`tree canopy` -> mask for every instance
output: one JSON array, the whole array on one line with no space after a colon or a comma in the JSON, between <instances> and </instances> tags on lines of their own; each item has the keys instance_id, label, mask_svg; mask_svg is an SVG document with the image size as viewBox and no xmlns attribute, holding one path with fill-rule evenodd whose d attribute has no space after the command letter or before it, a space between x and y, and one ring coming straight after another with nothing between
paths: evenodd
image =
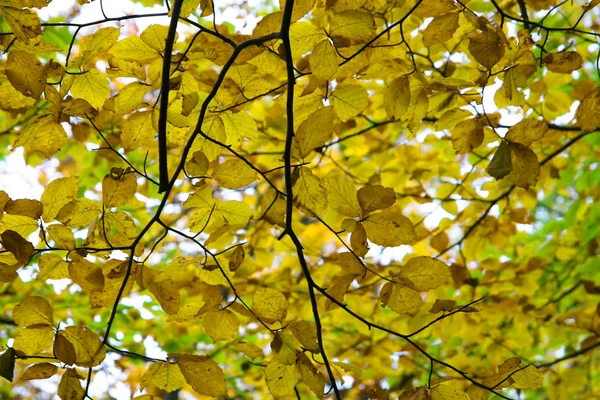
<instances>
[{"instance_id":1,"label":"tree canopy","mask_svg":"<svg viewBox=\"0 0 600 400\"><path fill-rule=\"evenodd\" d=\"M58 11L52 0L3 0L0 4L0 173L23 159L42 189L38 197L1 181L0 202L0 398L159 399L170 391L186 398L293 398L450 400L595 398L599 396L600 298L600 32L599 0L288 0L257 2L198 0L139 0L133 13L121 9L126 3L81 0Z\"/></svg>"}]
</instances>

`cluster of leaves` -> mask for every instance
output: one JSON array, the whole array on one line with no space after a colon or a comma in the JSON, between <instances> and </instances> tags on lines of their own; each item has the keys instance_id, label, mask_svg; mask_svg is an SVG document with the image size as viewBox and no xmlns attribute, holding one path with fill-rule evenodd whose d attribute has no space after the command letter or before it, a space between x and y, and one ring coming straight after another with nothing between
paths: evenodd
<instances>
[{"instance_id":1,"label":"cluster of leaves","mask_svg":"<svg viewBox=\"0 0 600 400\"><path fill-rule=\"evenodd\" d=\"M14 198L0 190L0 306L4 352L0 356L1 396L44 396L53 386L61 400L134 396L148 400L180 389L199 396L398 399L579 398L600 396L594 349L600 346L599 220L600 66L599 1L484 0L289 0L255 10L203 0L143 1L144 6L164 7L162 12L107 16L102 4L82 2L57 20L41 21L36 10L48 5L47 0L4 0L0 6L0 125L3 157L20 148L28 165L35 167L44 189L40 199ZM251 32L215 23L225 7L234 7L244 18L261 17ZM81 11L99 5L103 18L73 23ZM138 31L136 23L158 18L162 20Z\"/></svg>"}]
</instances>

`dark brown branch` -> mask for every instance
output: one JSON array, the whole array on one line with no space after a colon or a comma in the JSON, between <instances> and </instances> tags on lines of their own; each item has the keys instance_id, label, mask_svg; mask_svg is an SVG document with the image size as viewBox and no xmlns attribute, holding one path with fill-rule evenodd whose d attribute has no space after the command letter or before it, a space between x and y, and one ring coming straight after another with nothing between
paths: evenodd
<instances>
[{"instance_id":1,"label":"dark brown branch","mask_svg":"<svg viewBox=\"0 0 600 400\"><path fill-rule=\"evenodd\" d=\"M159 164L159 193L167 192L169 181L167 151L167 113L169 101L169 97L171 60L178 22L183 0L174 0L173 6L171 11L172 13L164 50L162 68L159 117L158 124L158 142Z\"/></svg>"}]
</instances>

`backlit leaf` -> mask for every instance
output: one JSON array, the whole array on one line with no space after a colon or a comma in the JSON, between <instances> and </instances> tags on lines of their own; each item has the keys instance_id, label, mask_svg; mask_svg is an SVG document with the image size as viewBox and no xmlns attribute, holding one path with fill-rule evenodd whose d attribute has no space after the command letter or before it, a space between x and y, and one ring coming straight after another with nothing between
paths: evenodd
<instances>
[{"instance_id":1,"label":"backlit leaf","mask_svg":"<svg viewBox=\"0 0 600 400\"><path fill-rule=\"evenodd\" d=\"M31 123L27 128L17 139L14 144L15 148L21 146L30 151L43 153L45 157L50 157L63 148L67 141L67 134L61 124L58 123L55 116L51 115L47 115L38 118Z\"/></svg>"},{"instance_id":2,"label":"backlit leaf","mask_svg":"<svg viewBox=\"0 0 600 400\"><path fill-rule=\"evenodd\" d=\"M338 68L338 63L336 51L329 41L330 40L324 40L316 45L311 54L309 60L312 72L318 79L326 81L333 77Z\"/></svg>"},{"instance_id":3,"label":"backlit leaf","mask_svg":"<svg viewBox=\"0 0 600 400\"><path fill-rule=\"evenodd\" d=\"M38 296L28 296L15 306L12 313L13 319L17 325L26 327L28 326L40 324L49 325L53 325L53 312L49 302L45 298Z\"/></svg>"},{"instance_id":4,"label":"backlit leaf","mask_svg":"<svg viewBox=\"0 0 600 400\"><path fill-rule=\"evenodd\" d=\"M207 333L211 338L215 342L223 340L229 341L235 339L238 335L238 331L240 324L238 317L232 312L226 309L224 310L214 310L208 313L204 317L204 326Z\"/></svg>"},{"instance_id":5,"label":"backlit leaf","mask_svg":"<svg viewBox=\"0 0 600 400\"><path fill-rule=\"evenodd\" d=\"M93 69L83 73L75 75L70 90L74 98L86 100L91 106L98 110L101 109L110 92L107 78L97 70Z\"/></svg>"},{"instance_id":6,"label":"backlit leaf","mask_svg":"<svg viewBox=\"0 0 600 400\"><path fill-rule=\"evenodd\" d=\"M177 359L177 364L180 368L183 375L186 381L197 393L208 396L216 397L221 396L225 396L227 392L224 373L216 362L207 356L200 356L180 354L171 354L170 359Z\"/></svg>"},{"instance_id":7,"label":"backlit leaf","mask_svg":"<svg viewBox=\"0 0 600 400\"><path fill-rule=\"evenodd\" d=\"M459 14L451 12L437 16L431 21L423 33L423 42L425 46L430 46L448 41L452 38L459 26Z\"/></svg>"},{"instance_id":8,"label":"backlit leaf","mask_svg":"<svg viewBox=\"0 0 600 400\"><path fill-rule=\"evenodd\" d=\"M79 400L83 398L85 391L81 384L80 379L83 379L77 372L75 369L68 368L64 373L58 386L58 391L57 393L61 400Z\"/></svg>"},{"instance_id":9,"label":"backlit leaf","mask_svg":"<svg viewBox=\"0 0 600 400\"><path fill-rule=\"evenodd\" d=\"M280 363L277 359L272 359L267 365L264 371L266 380L267 386L272 396L276 398L280 398L285 396L293 390L300 376L297 365L296 364L288 365Z\"/></svg>"},{"instance_id":10,"label":"backlit leaf","mask_svg":"<svg viewBox=\"0 0 600 400\"><path fill-rule=\"evenodd\" d=\"M547 124L542 120L532 118L528 118L521 121L510 128L505 138L507 140L511 142L519 143L525 146L530 146L532 142L540 140L549 129Z\"/></svg>"},{"instance_id":11,"label":"backlit leaf","mask_svg":"<svg viewBox=\"0 0 600 400\"><path fill-rule=\"evenodd\" d=\"M345 176L334 176L323 180L323 186L327 192L328 202L331 208L340 214L350 217L361 217L362 213L357 197L357 191L351 179Z\"/></svg>"},{"instance_id":12,"label":"backlit leaf","mask_svg":"<svg viewBox=\"0 0 600 400\"><path fill-rule=\"evenodd\" d=\"M362 223L367 233L368 239L374 243L386 247L393 247L411 243L416 238L416 234L412 222L406 217L393 210L386 210L380 213L372 214Z\"/></svg>"},{"instance_id":13,"label":"backlit leaf","mask_svg":"<svg viewBox=\"0 0 600 400\"><path fill-rule=\"evenodd\" d=\"M325 107L314 112L304 121L300 125L294 137L292 148L292 156L299 160L306 158L313 150L322 146L330 139L333 128L333 120L334 116L332 107Z\"/></svg>"},{"instance_id":14,"label":"backlit leaf","mask_svg":"<svg viewBox=\"0 0 600 400\"><path fill-rule=\"evenodd\" d=\"M122 174L109 174L105 176L102 182L102 188L103 202L106 207L118 207L126 205L134 196L137 188L136 175L133 173L124 173Z\"/></svg>"},{"instance_id":15,"label":"backlit leaf","mask_svg":"<svg viewBox=\"0 0 600 400\"><path fill-rule=\"evenodd\" d=\"M548 53L543 56L543 60L546 67L551 71L556 73L560 73L569 74L574 71L582 67L583 63L583 59L580 54L574 51L567 51L563 52L556 52Z\"/></svg>"},{"instance_id":16,"label":"backlit leaf","mask_svg":"<svg viewBox=\"0 0 600 400\"><path fill-rule=\"evenodd\" d=\"M368 105L368 92L361 86L350 85L337 90L332 93L332 102L336 113L341 120L345 122L363 112Z\"/></svg>"},{"instance_id":17,"label":"backlit leaf","mask_svg":"<svg viewBox=\"0 0 600 400\"><path fill-rule=\"evenodd\" d=\"M503 57L505 50L505 45L497 31L490 26L484 25L484 30L471 37L469 43L469 50L472 56L482 65L490 71Z\"/></svg>"},{"instance_id":18,"label":"backlit leaf","mask_svg":"<svg viewBox=\"0 0 600 400\"><path fill-rule=\"evenodd\" d=\"M93 367L101 364L106 355L106 350L103 344L97 335L88 328L79 326L70 326L59 332L59 336L62 336L72 344L75 351L76 359L75 364L82 367Z\"/></svg>"},{"instance_id":19,"label":"backlit leaf","mask_svg":"<svg viewBox=\"0 0 600 400\"><path fill-rule=\"evenodd\" d=\"M259 288L254 294L253 298L252 309L260 319L267 323L282 322L284 321L287 314L288 302L285 296L279 291L269 288Z\"/></svg>"},{"instance_id":20,"label":"backlit leaf","mask_svg":"<svg viewBox=\"0 0 600 400\"><path fill-rule=\"evenodd\" d=\"M212 177L223 187L231 189L238 189L247 186L256 180L256 172L252 169L243 161L239 159L230 159L225 162L217 166L213 172Z\"/></svg>"},{"instance_id":21,"label":"backlit leaf","mask_svg":"<svg viewBox=\"0 0 600 400\"><path fill-rule=\"evenodd\" d=\"M411 96L410 86L408 77L399 77L392 81L389 86L386 87L384 94L385 111L390 119L400 119L408 110L410 104Z\"/></svg>"},{"instance_id":22,"label":"backlit leaf","mask_svg":"<svg viewBox=\"0 0 600 400\"><path fill-rule=\"evenodd\" d=\"M51 182L46 187L40 201L42 202L44 209L43 218L45 222L49 222L55 219L62 207L76 198L79 190L79 181L77 177L67 177L63 178L59 178Z\"/></svg>"},{"instance_id":23,"label":"backlit leaf","mask_svg":"<svg viewBox=\"0 0 600 400\"><path fill-rule=\"evenodd\" d=\"M43 363L34 365L26 369L19 379L26 380L47 379L51 377L57 373L58 367L52 364L46 363Z\"/></svg>"},{"instance_id":24,"label":"backlit leaf","mask_svg":"<svg viewBox=\"0 0 600 400\"><path fill-rule=\"evenodd\" d=\"M400 315L407 314L414 317L418 313L423 302L419 293L416 291L408 287L388 282L383 287L381 290L380 296L383 307L388 307Z\"/></svg>"},{"instance_id":25,"label":"backlit leaf","mask_svg":"<svg viewBox=\"0 0 600 400\"><path fill-rule=\"evenodd\" d=\"M512 167L512 171L510 175L515 185L525 188L536 185L538 179L540 166L536 154L526 146L516 143L509 144Z\"/></svg>"},{"instance_id":26,"label":"backlit leaf","mask_svg":"<svg viewBox=\"0 0 600 400\"><path fill-rule=\"evenodd\" d=\"M399 271L398 276L410 280L417 290L424 291L437 288L447 282L451 278L450 270L446 264L441 261L425 256L411 258Z\"/></svg>"},{"instance_id":27,"label":"backlit leaf","mask_svg":"<svg viewBox=\"0 0 600 400\"><path fill-rule=\"evenodd\" d=\"M176 363L158 361L153 363L144 374L141 379L140 387L143 389L151 382L158 387L168 392L172 392L182 388L186 382L184 377L178 364Z\"/></svg>"},{"instance_id":28,"label":"backlit leaf","mask_svg":"<svg viewBox=\"0 0 600 400\"><path fill-rule=\"evenodd\" d=\"M13 87L26 96L38 99L43 92L46 85L46 71L42 66L39 60L32 54L22 51L15 50L10 52L7 59L5 70L6 76Z\"/></svg>"}]
</instances>

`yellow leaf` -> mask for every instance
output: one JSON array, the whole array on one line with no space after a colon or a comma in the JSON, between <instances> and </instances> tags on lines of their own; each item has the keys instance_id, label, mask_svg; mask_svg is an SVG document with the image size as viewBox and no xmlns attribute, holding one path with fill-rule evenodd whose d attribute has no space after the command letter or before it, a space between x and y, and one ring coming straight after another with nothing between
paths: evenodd
<instances>
[{"instance_id":1,"label":"yellow leaf","mask_svg":"<svg viewBox=\"0 0 600 400\"><path fill-rule=\"evenodd\" d=\"M29 217L33 219L38 219L42 215L43 211L43 207L42 203L37 200L25 199L18 199L16 200L8 199L4 207L4 211L9 214L16 215L20 215Z\"/></svg>"},{"instance_id":2,"label":"yellow leaf","mask_svg":"<svg viewBox=\"0 0 600 400\"><path fill-rule=\"evenodd\" d=\"M470 120L463 121L457 124L452 130L452 140L455 151L458 154L463 154L467 153L481 145L484 139L483 126L479 120L473 119L468 119Z\"/></svg>"},{"instance_id":3,"label":"yellow leaf","mask_svg":"<svg viewBox=\"0 0 600 400\"><path fill-rule=\"evenodd\" d=\"M63 206L69 203L76 198L79 190L79 181L77 177L66 177L56 179L47 185L40 199L43 205L43 221L48 222L53 221Z\"/></svg>"},{"instance_id":4,"label":"yellow leaf","mask_svg":"<svg viewBox=\"0 0 600 400\"><path fill-rule=\"evenodd\" d=\"M398 119L404 115L408 110L411 99L411 91L408 77L403 76L395 79L387 86L384 92L384 99L385 111L390 119Z\"/></svg>"},{"instance_id":5,"label":"yellow leaf","mask_svg":"<svg viewBox=\"0 0 600 400\"><path fill-rule=\"evenodd\" d=\"M500 145L496 151L492 160L488 166L486 170L490 175L498 180L502 179L512 171L512 163L509 145L506 142L502 141Z\"/></svg>"},{"instance_id":6,"label":"yellow leaf","mask_svg":"<svg viewBox=\"0 0 600 400\"><path fill-rule=\"evenodd\" d=\"M41 27L41 23L36 12L29 9L21 9L8 6L0 6L0 12L4 17L14 33L16 37L26 43L28 43L29 39L34 38L41 34L42 30Z\"/></svg>"},{"instance_id":7,"label":"yellow leaf","mask_svg":"<svg viewBox=\"0 0 600 400\"><path fill-rule=\"evenodd\" d=\"M310 22L296 22L291 25L289 34L292 52L292 58L296 60L313 49L316 44L328 38L323 31L323 30L316 27Z\"/></svg>"},{"instance_id":8,"label":"yellow leaf","mask_svg":"<svg viewBox=\"0 0 600 400\"><path fill-rule=\"evenodd\" d=\"M354 230L351 235L351 247L354 252L360 257L365 257L369 250L366 231L362 224L358 224Z\"/></svg>"},{"instance_id":9,"label":"yellow leaf","mask_svg":"<svg viewBox=\"0 0 600 400\"><path fill-rule=\"evenodd\" d=\"M534 365L530 365L523 369L519 371L512 375L512 379L514 380L514 387L525 390L531 390L531 391L539 389L543 384L544 375Z\"/></svg>"},{"instance_id":10,"label":"yellow leaf","mask_svg":"<svg viewBox=\"0 0 600 400\"><path fill-rule=\"evenodd\" d=\"M104 284L104 276L100 267L94 263L84 258L80 255L76 253L69 253L70 261L68 267L69 277L85 291L87 292L102 291Z\"/></svg>"},{"instance_id":11,"label":"yellow leaf","mask_svg":"<svg viewBox=\"0 0 600 400\"><path fill-rule=\"evenodd\" d=\"M454 0L423 0L419 5L415 11L414 14L422 18L435 17L455 10Z\"/></svg>"},{"instance_id":12,"label":"yellow leaf","mask_svg":"<svg viewBox=\"0 0 600 400\"><path fill-rule=\"evenodd\" d=\"M76 360L75 364L79 366L88 368L100 365L106 356L106 349L97 335L88 328L80 326L70 326L59 332L59 334L69 341L73 346L76 356Z\"/></svg>"},{"instance_id":13,"label":"yellow leaf","mask_svg":"<svg viewBox=\"0 0 600 400\"><path fill-rule=\"evenodd\" d=\"M159 388L169 392L181 389L185 384L185 379L178 364L169 362L158 361L152 364L144 374L142 377L140 384L140 389L142 390L151 382Z\"/></svg>"},{"instance_id":14,"label":"yellow leaf","mask_svg":"<svg viewBox=\"0 0 600 400\"><path fill-rule=\"evenodd\" d=\"M576 112L576 116L578 124L584 132L592 132L600 127L600 88L598 88L589 93L581 102Z\"/></svg>"},{"instance_id":15,"label":"yellow leaf","mask_svg":"<svg viewBox=\"0 0 600 400\"><path fill-rule=\"evenodd\" d=\"M209 166L209 159L205 156L203 152L199 151L194 151L192 158L187 161L185 168L186 173L191 176L196 177L206 176Z\"/></svg>"},{"instance_id":16,"label":"yellow leaf","mask_svg":"<svg viewBox=\"0 0 600 400\"><path fill-rule=\"evenodd\" d=\"M153 49L160 53L164 53L166 39L167 39L168 30L168 26L153 24L144 30L140 36L141 40L147 45ZM178 34L176 32L174 44L176 43L178 38Z\"/></svg>"},{"instance_id":17,"label":"yellow leaf","mask_svg":"<svg viewBox=\"0 0 600 400\"><path fill-rule=\"evenodd\" d=\"M302 379L305 383L310 389L318 398L322 398L324 394L324 389L325 379L322 373L317 370L310 360L304 353L298 352L297 355L297 364L300 375Z\"/></svg>"},{"instance_id":18,"label":"yellow leaf","mask_svg":"<svg viewBox=\"0 0 600 400\"><path fill-rule=\"evenodd\" d=\"M474 385L470 385L467 389L466 391L469 400L488 400L489 398L489 392L485 389Z\"/></svg>"},{"instance_id":19,"label":"yellow leaf","mask_svg":"<svg viewBox=\"0 0 600 400\"><path fill-rule=\"evenodd\" d=\"M230 189L235 189L242 188L247 186L256 180L256 171L250 168L245 162L240 159L228 159L226 162L217 166L214 170L212 177L223 187Z\"/></svg>"},{"instance_id":20,"label":"yellow leaf","mask_svg":"<svg viewBox=\"0 0 600 400\"><path fill-rule=\"evenodd\" d=\"M529 147L533 141L540 140L549 129L548 125L544 121L533 118L528 118L519 122L509 129L505 139L511 142L518 143Z\"/></svg>"},{"instance_id":21,"label":"yellow leaf","mask_svg":"<svg viewBox=\"0 0 600 400\"><path fill-rule=\"evenodd\" d=\"M107 174L102 181L102 194L103 202L107 208L125 206L135 195L137 188L136 174L132 172L119 174Z\"/></svg>"},{"instance_id":22,"label":"yellow leaf","mask_svg":"<svg viewBox=\"0 0 600 400\"><path fill-rule=\"evenodd\" d=\"M40 379L47 379L51 377L57 373L58 367L52 364L48 363L42 363L40 364L33 365L25 370L20 378L23 381L33 380Z\"/></svg>"},{"instance_id":23,"label":"yellow leaf","mask_svg":"<svg viewBox=\"0 0 600 400\"><path fill-rule=\"evenodd\" d=\"M22 265L27 264L30 260L34 253L34 248L32 244L25 239L17 232L10 230L6 230L1 235L1 239L3 247L11 253L18 261Z\"/></svg>"},{"instance_id":24,"label":"yellow leaf","mask_svg":"<svg viewBox=\"0 0 600 400\"><path fill-rule=\"evenodd\" d=\"M238 335L238 331L240 324L238 317L232 312L226 309L224 310L213 310L206 314L204 318L204 327L206 332L211 338L215 342L223 340L227 341L235 339Z\"/></svg>"},{"instance_id":25,"label":"yellow leaf","mask_svg":"<svg viewBox=\"0 0 600 400\"><path fill-rule=\"evenodd\" d=\"M443 385L437 385L430 390L430 395L432 400L469 400L469 396L464 392L462 390Z\"/></svg>"},{"instance_id":26,"label":"yellow leaf","mask_svg":"<svg viewBox=\"0 0 600 400\"><path fill-rule=\"evenodd\" d=\"M412 222L408 218L393 210L384 210L383 212L370 215L367 219L362 222L367 234L368 239L374 243L386 247L393 247L405 244L409 244L416 239L416 234Z\"/></svg>"},{"instance_id":27,"label":"yellow leaf","mask_svg":"<svg viewBox=\"0 0 600 400\"><path fill-rule=\"evenodd\" d=\"M79 53L82 59L81 66L85 65L89 61L108 50L113 45L117 42L120 32L119 28L111 27L105 27L107 28L102 28L96 31L92 34L84 37L79 44Z\"/></svg>"},{"instance_id":28,"label":"yellow leaf","mask_svg":"<svg viewBox=\"0 0 600 400\"><path fill-rule=\"evenodd\" d=\"M216 362L207 356L200 356L180 354L169 354L170 359L177 359L177 363L188 384L199 394L213 397L226 396L227 390L224 373Z\"/></svg>"},{"instance_id":29,"label":"yellow leaf","mask_svg":"<svg viewBox=\"0 0 600 400\"><path fill-rule=\"evenodd\" d=\"M53 312L49 302L45 298L38 296L29 296L24 298L21 302L14 307L12 315L13 319L17 325L26 327L32 325L43 324L53 326Z\"/></svg>"},{"instance_id":30,"label":"yellow leaf","mask_svg":"<svg viewBox=\"0 0 600 400\"><path fill-rule=\"evenodd\" d=\"M271 394L276 398L280 398L285 396L293 390L299 378L299 373L296 364L289 365L280 363L277 359L274 359L269 362L264 370L267 386Z\"/></svg>"},{"instance_id":31,"label":"yellow leaf","mask_svg":"<svg viewBox=\"0 0 600 400\"><path fill-rule=\"evenodd\" d=\"M543 56L543 61L546 67L551 71L557 73L569 74L574 71L581 68L583 64L583 60L582 56L578 53L574 51L567 51L563 52L554 52L548 53Z\"/></svg>"},{"instance_id":32,"label":"yellow leaf","mask_svg":"<svg viewBox=\"0 0 600 400\"><path fill-rule=\"evenodd\" d=\"M505 44L498 32L492 26L484 25L484 30L470 38L469 49L470 53L478 62L489 70L491 70L503 57L505 50Z\"/></svg>"},{"instance_id":33,"label":"yellow leaf","mask_svg":"<svg viewBox=\"0 0 600 400\"><path fill-rule=\"evenodd\" d=\"M436 300L433 306L429 311L429 313L435 314L443 311L444 312L449 312L453 311L456 305L456 301L449 299L436 299Z\"/></svg>"},{"instance_id":34,"label":"yellow leaf","mask_svg":"<svg viewBox=\"0 0 600 400\"><path fill-rule=\"evenodd\" d=\"M64 249L71 250L75 250L76 243L73 232L65 226L60 224L54 224L47 227L47 231L51 240L55 242L57 247Z\"/></svg>"},{"instance_id":35,"label":"yellow leaf","mask_svg":"<svg viewBox=\"0 0 600 400\"><path fill-rule=\"evenodd\" d=\"M459 26L459 14L457 13L451 12L437 16L431 21L423 33L423 44L428 47L437 44L443 43L451 39Z\"/></svg>"},{"instance_id":36,"label":"yellow leaf","mask_svg":"<svg viewBox=\"0 0 600 400\"><path fill-rule=\"evenodd\" d=\"M317 176L313 175L311 169L304 167L297 168L298 177L293 187L294 199L299 209L311 215L318 215L323 212L327 205L327 193L321 184L321 180Z\"/></svg>"},{"instance_id":37,"label":"yellow leaf","mask_svg":"<svg viewBox=\"0 0 600 400\"><path fill-rule=\"evenodd\" d=\"M323 186L327 192L328 202L331 208L340 214L350 217L356 217L360 218L362 215L362 211L357 198L357 191L351 179L345 175L341 175L323 179Z\"/></svg>"},{"instance_id":38,"label":"yellow leaf","mask_svg":"<svg viewBox=\"0 0 600 400\"><path fill-rule=\"evenodd\" d=\"M36 103L36 100L30 97L26 97L20 92L15 89L9 82L5 81L0 86L0 109L8 111L19 110L19 109L31 106Z\"/></svg>"},{"instance_id":39,"label":"yellow leaf","mask_svg":"<svg viewBox=\"0 0 600 400\"><path fill-rule=\"evenodd\" d=\"M236 348L242 352L243 354L252 359L265 357L264 356L262 349L256 345L251 343L242 342L238 342L234 344Z\"/></svg>"},{"instance_id":40,"label":"yellow leaf","mask_svg":"<svg viewBox=\"0 0 600 400\"><path fill-rule=\"evenodd\" d=\"M241 201L231 200L219 204L216 208L216 216L220 217L233 226L245 226L253 216L253 212L247 204Z\"/></svg>"},{"instance_id":41,"label":"yellow leaf","mask_svg":"<svg viewBox=\"0 0 600 400\"><path fill-rule=\"evenodd\" d=\"M165 277L163 273L162 275L157 275L161 278L152 281L148 288L150 292L154 295L164 311L168 314L177 314L180 307L180 295L179 290L171 278Z\"/></svg>"},{"instance_id":42,"label":"yellow leaf","mask_svg":"<svg viewBox=\"0 0 600 400\"><path fill-rule=\"evenodd\" d=\"M76 360L76 356L75 349L72 343L62 335L58 334L55 338L53 352L57 359L67 365L71 365L75 364Z\"/></svg>"},{"instance_id":43,"label":"yellow leaf","mask_svg":"<svg viewBox=\"0 0 600 400\"><path fill-rule=\"evenodd\" d=\"M82 198L70 202L60 209L60 211L56 217L56 219L65 225L71 227L81 227L86 226L99 215L101 214L101 209L99 204L94 201L88 199Z\"/></svg>"},{"instance_id":44,"label":"yellow leaf","mask_svg":"<svg viewBox=\"0 0 600 400\"><path fill-rule=\"evenodd\" d=\"M105 75L94 69L83 73L75 75L70 91L74 98L86 100L91 106L98 110L100 110L108 96L110 94L109 83Z\"/></svg>"},{"instance_id":45,"label":"yellow leaf","mask_svg":"<svg viewBox=\"0 0 600 400\"><path fill-rule=\"evenodd\" d=\"M15 337L14 344L14 348L22 352L27 355L36 355L43 351L51 349L55 334L53 327L46 325L33 325L20 331L18 335Z\"/></svg>"},{"instance_id":46,"label":"yellow leaf","mask_svg":"<svg viewBox=\"0 0 600 400\"><path fill-rule=\"evenodd\" d=\"M510 143L509 145L512 165L512 171L510 175L515 185L526 189L531 186L535 186L539 175L540 165L536 155L532 150L525 146L517 143Z\"/></svg>"},{"instance_id":47,"label":"yellow leaf","mask_svg":"<svg viewBox=\"0 0 600 400\"><path fill-rule=\"evenodd\" d=\"M288 326L294 335L306 350L308 350L314 353L319 353L320 349L318 344L316 328L315 324L304 320L294 322Z\"/></svg>"},{"instance_id":48,"label":"yellow leaf","mask_svg":"<svg viewBox=\"0 0 600 400\"><path fill-rule=\"evenodd\" d=\"M333 37L341 37L350 39L354 41L363 42L371 38L374 34L376 30L376 26L374 21L370 14L352 10L335 13L330 23L329 35Z\"/></svg>"},{"instance_id":49,"label":"yellow leaf","mask_svg":"<svg viewBox=\"0 0 600 400\"><path fill-rule=\"evenodd\" d=\"M114 44L109 50L110 54L119 59L126 61L136 61L144 64L160 56L158 52L148 45L138 36L130 36Z\"/></svg>"},{"instance_id":50,"label":"yellow leaf","mask_svg":"<svg viewBox=\"0 0 600 400\"><path fill-rule=\"evenodd\" d=\"M252 309L259 319L267 323L273 323L277 321L282 322L285 320L288 308L288 302L285 296L279 291L269 288L260 288L254 292Z\"/></svg>"},{"instance_id":51,"label":"yellow leaf","mask_svg":"<svg viewBox=\"0 0 600 400\"><path fill-rule=\"evenodd\" d=\"M319 79L323 81L327 81L334 76L338 68L338 61L335 49L328 40L324 40L315 46L309 58L309 63L313 74Z\"/></svg>"},{"instance_id":52,"label":"yellow leaf","mask_svg":"<svg viewBox=\"0 0 600 400\"><path fill-rule=\"evenodd\" d=\"M334 91L331 96L333 105L336 113L341 120L345 122L358 115L365 110L369 103L367 90L363 86L350 85Z\"/></svg>"},{"instance_id":53,"label":"yellow leaf","mask_svg":"<svg viewBox=\"0 0 600 400\"><path fill-rule=\"evenodd\" d=\"M27 52L18 50L14 50L9 53L5 67L5 72L6 76L13 87L27 97L31 97L37 100L44 91L46 84L46 70L35 56Z\"/></svg>"},{"instance_id":54,"label":"yellow leaf","mask_svg":"<svg viewBox=\"0 0 600 400\"><path fill-rule=\"evenodd\" d=\"M362 210L365 215L373 211L389 208L396 202L396 196L394 190L391 188L387 188L380 185L367 185L358 190L357 195L358 201Z\"/></svg>"},{"instance_id":55,"label":"yellow leaf","mask_svg":"<svg viewBox=\"0 0 600 400\"><path fill-rule=\"evenodd\" d=\"M84 398L85 392L82 386L81 387L80 379L84 379L77 373L78 372L74 369L69 368L63 375L61 380L59 384L57 393L61 400L80 400Z\"/></svg>"},{"instance_id":56,"label":"yellow leaf","mask_svg":"<svg viewBox=\"0 0 600 400\"><path fill-rule=\"evenodd\" d=\"M357 10L361 8L367 1L368 0L337 0L333 6L333 10L337 13L348 10Z\"/></svg>"},{"instance_id":57,"label":"yellow leaf","mask_svg":"<svg viewBox=\"0 0 600 400\"><path fill-rule=\"evenodd\" d=\"M467 110L464 110L460 108L455 108L445 112L437 121L435 125L435 130L440 131L446 129L450 129L456 126L456 124L472 116L473 114Z\"/></svg>"},{"instance_id":58,"label":"yellow leaf","mask_svg":"<svg viewBox=\"0 0 600 400\"><path fill-rule=\"evenodd\" d=\"M43 153L46 158L50 157L60 150L67 142L67 134L61 124L57 122L55 115L48 115L42 116L33 121L17 139L14 144L15 148L21 146L30 151Z\"/></svg>"},{"instance_id":59,"label":"yellow leaf","mask_svg":"<svg viewBox=\"0 0 600 400\"><path fill-rule=\"evenodd\" d=\"M121 116L129 113L135 110L142 102L143 98L148 91L148 86L138 82L132 82L121 89L118 94L114 99L114 111L116 114Z\"/></svg>"},{"instance_id":60,"label":"yellow leaf","mask_svg":"<svg viewBox=\"0 0 600 400\"><path fill-rule=\"evenodd\" d=\"M36 278L36 279L40 280L51 279L63 279L69 277L68 270L68 264L60 255L53 253L46 253L41 256L38 262L38 266L40 270L40 272Z\"/></svg>"},{"instance_id":61,"label":"yellow leaf","mask_svg":"<svg viewBox=\"0 0 600 400\"><path fill-rule=\"evenodd\" d=\"M381 290L380 297L383 307L388 307L397 313L401 315L407 314L413 317L418 314L423 301L419 293L416 291L408 287L390 282L387 282Z\"/></svg>"},{"instance_id":62,"label":"yellow leaf","mask_svg":"<svg viewBox=\"0 0 600 400\"><path fill-rule=\"evenodd\" d=\"M294 137L292 148L292 157L298 160L302 160L312 153L312 151L322 146L330 139L333 129L333 120L334 116L332 107L325 107L315 111L304 121L300 125Z\"/></svg>"},{"instance_id":63,"label":"yellow leaf","mask_svg":"<svg viewBox=\"0 0 600 400\"><path fill-rule=\"evenodd\" d=\"M200 0L183 0L180 13L180 17L183 18L188 18L192 13L196 11L200 4Z\"/></svg>"},{"instance_id":64,"label":"yellow leaf","mask_svg":"<svg viewBox=\"0 0 600 400\"><path fill-rule=\"evenodd\" d=\"M133 150L138 148L141 146L145 148L150 148L155 146L155 141L154 137L156 133L152 121L152 113L148 111L132 113L123 124L121 138L124 148L128 150Z\"/></svg>"},{"instance_id":65,"label":"yellow leaf","mask_svg":"<svg viewBox=\"0 0 600 400\"><path fill-rule=\"evenodd\" d=\"M425 256L421 256L410 259L400 270L398 274L399 277L410 280L417 290L421 291L425 291L436 288L441 286L449 280L451 276L450 269L444 262Z\"/></svg>"},{"instance_id":66,"label":"yellow leaf","mask_svg":"<svg viewBox=\"0 0 600 400\"><path fill-rule=\"evenodd\" d=\"M351 273L346 275L335 277L332 281L327 288L327 293L336 300L340 303L343 303L345 294L347 291L350 284L355 280L358 275L354 273ZM325 302L325 310L329 311L339 307L337 303L328 298L327 298Z\"/></svg>"},{"instance_id":67,"label":"yellow leaf","mask_svg":"<svg viewBox=\"0 0 600 400\"><path fill-rule=\"evenodd\" d=\"M258 131L256 123L252 117L247 113L243 111L234 114L233 112L228 111L220 114L220 117L223 123L224 128L227 135L227 144L236 144L246 138L254 141L257 137L257 133Z\"/></svg>"},{"instance_id":68,"label":"yellow leaf","mask_svg":"<svg viewBox=\"0 0 600 400\"><path fill-rule=\"evenodd\" d=\"M17 216L9 214L5 214L0 221L0 232L5 232L9 230L14 231L24 237L28 236L39 228L38 223L33 219L29 217L23 216Z\"/></svg>"}]
</instances>

